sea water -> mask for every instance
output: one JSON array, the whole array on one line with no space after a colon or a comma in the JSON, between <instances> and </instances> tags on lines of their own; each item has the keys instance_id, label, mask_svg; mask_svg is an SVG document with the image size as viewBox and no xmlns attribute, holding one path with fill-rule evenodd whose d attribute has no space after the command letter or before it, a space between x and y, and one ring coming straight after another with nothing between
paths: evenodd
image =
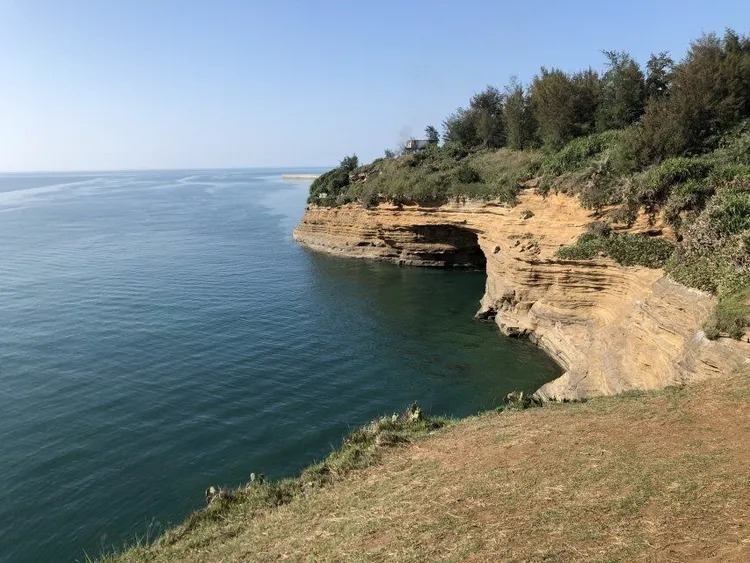
<instances>
[{"instance_id":1,"label":"sea water","mask_svg":"<svg viewBox=\"0 0 750 563\"><path fill-rule=\"evenodd\" d=\"M291 231L303 213L309 182L282 182L281 172L312 172L316 170L253 170L37 174L0 175L0 561L82 560L154 532L204 505L203 492L210 485L235 486L247 481L251 472L288 477L340 444L344 434L378 416L402 410L415 400L428 412L461 416L496 407L511 389L533 390L559 373L554 363L530 344L501 336L494 325L473 320L485 281L484 273L396 267L389 264L333 258L303 249L291 240Z\"/></svg>"}]
</instances>

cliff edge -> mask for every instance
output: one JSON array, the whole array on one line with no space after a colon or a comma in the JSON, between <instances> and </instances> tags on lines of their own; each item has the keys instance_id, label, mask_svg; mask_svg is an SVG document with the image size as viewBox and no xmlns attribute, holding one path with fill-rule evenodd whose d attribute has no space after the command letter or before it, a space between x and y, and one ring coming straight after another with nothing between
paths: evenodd
<instances>
[{"instance_id":1,"label":"cliff edge","mask_svg":"<svg viewBox=\"0 0 750 563\"><path fill-rule=\"evenodd\" d=\"M477 316L494 319L503 334L528 337L551 355L565 370L562 376L538 389L537 397L547 400L574 400L599 395L611 395L634 389L648 390L734 372L750 362L750 343L724 338L709 341L701 328L717 301L711 295L673 282L659 269L622 266L603 255L591 260L563 260L554 255L561 246L573 244L593 217L574 198L563 195L542 196L526 190L519 195L519 205L511 208L489 203L468 202L433 207L382 205L368 209L354 203L334 208L310 205L293 235L298 243L315 250L347 257L384 260L404 265L443 267L470 267L487 269L487 283ZM640 217L628 231L660 234L660 229Z\"/></svg>"}]
</instances>

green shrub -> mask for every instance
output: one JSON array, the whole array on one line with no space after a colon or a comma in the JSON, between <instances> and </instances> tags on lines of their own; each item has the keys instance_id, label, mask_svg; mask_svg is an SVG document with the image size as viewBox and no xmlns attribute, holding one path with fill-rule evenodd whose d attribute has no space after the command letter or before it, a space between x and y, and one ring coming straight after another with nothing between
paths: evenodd
<instances>
[{"instance_id":1,"label":"green shrub","mask_svg":"<svg viewBox=\"0 0 750 563\"><path fill-rule=\"evenodd\" d=\"M715 155L724 162L736 164L741 164L750 165L750 120L745 120L723 136Z\"/></svg>"},{"instance_id":2,"label":"green shrub","mask_svg":"<svg viewBox=\"0 0 750 563\"><path fill-rule=\"evenodd\" d=\"M750 326L750 285L720 297L711 317L704 326L704 331L709 339L716 339L722 334L727 334L732 338L739 339L743 336L745 327Z\"/></svg>"},{"instance_id":3,"label":"green shrub","mask_svg":"<svg viewBox=\"0 0 750 563\"><path fill-rule=\"evenodd\" d=\"M344 157L339 166L325 173L314 180L311 185L308 202L321 205L330 206L336 205L341 196L345 194L350 183L350 175L358 166L358 159L356 155Z\"/></svg>"},{"instance_id":4,"label":"green shrub","mask_svg":"<svg viewBox=\"0 0 750 563\"><path fill-rule=\"evenodd\" d=\"M666 222L675 229L679 229L683 222L683 215L688 212L694 216L704 208L707 202L714 193L715 189L710 183L705 180L691 180L672 189L668 196L664 205L664 217Z\"/></svg>"},{"instance_id":5,"label":"green shrub","mask_svg":"<svg viewBox=\"0 0 750 563\"><path fill-rule=\"evenodd\" d=\"M592 259L600 253L604 254L605 250L605 238L596 235L592 233L585 233L579 236L579 237L574 245L561 247L556 253L556 257L566 260L583 260Z\"/></svg>"},{"instance_id":6,"label":"green shrub","mask_svg":"<svg viewBox=\"0 0 750 563\"><path fill-rule=\"evenodd\" d=\"M667 160L657 166L651 168L636 179L636 189L639 202L644 205L649 211L653 212L662 204L666 202L673 188L678 185L690 182L698 182L707 178L713 168L713 163L710 159L702 157L689 158L685 157L675 157Z\"/></svg>"},{"instance_id":7,"label":"green shrub","mask_svg":"<svg viewBox=\"0 0 750 563\"><path fill-rule=\"evenodd\" d=\"M630 266L640 265L650 268L663 268L674 250L674 244L660 237L650 237L638 234L617 234L606 239L605 251L609 256L621 265Z\"/></svg>"},{"instance_id":8,"label":"green shrub","mask_svg":"<svg viewBox=\"0 0 750 563\"><path fill-rule=\"evenodd\" d=\"M628 175L634 173L643 168L648 161L645 149L645 142L641 125L634 125L623 130L619 140L611 146L609 153L609 157L613 169L620 175Z\"/></svg>"},{"instance_id":9,"label":"green shrub","mask_svg":"<svg viewBox=\"0 0 750 563\"><path fill-rule=\"evenodd\" d=\"M556 176L581 170L585 165L590 163L591 159L617 144L622 135L622 131L607 131L574 139L557 152L549 156L543 163L541 167L541 174L548 176Z\"/></svg>"},{"instance_id":10,"label":"green shrub","mask_svg":"<svg viewBox=\"0 0 750 563\"><path fill-rule=\"evenodd\" d=\"M364 185L357 195L357 201L359 201L362 206L368 209L374 207L379 203L380 199L379 193L375 187L371 185L370 186Z\"/></svg>"},{"instance_id":11,"label":"green shrub","mask_svg":"<svg viewBox=\"0 0 750 563\"><path fill-rule=\"evenodd\" d=\"M708 337L715 338L725 333L738 338L748 323L748 295L750 291L750 193L744 179L740 177L718 186L716 193L708 202L705 208L685 230L683 241L666 266L666 270L673 279L686 285L717 294L719 299L715 312L704 328Z\"/></svg>"},{"instance_id":12,"label":"green shrub","mask_svg":"<svg viewBox=\"0 0 750 563\"><path fill-rule=\"evenodd\" d=\"M664 267L674 280L687 286L713 293L717 292L717 282L722 275L722 269L713 256L701 255L694 255L687 252L681 244Z\"/></svg>"},{"instance_id":13,"label":"green shrub","mask_svg":"<svg viewBox=\"0 0 750 563\"><path fill-rule=\"evenodd\" d=\"M472 167L465 163L457 168L456 173L456 178L458 182L465 184L471 184L481 182L481 177L477 171Z\"/></svg>"},{"instance_id":14,"label":"green shrub","mask_svg":"<svg viewBox=\"0 0 750 563\"><path fill-rule=\"evenodd\" d=\"M618 181L619 179L614 172L608 159L604 159L592 164L587 173L588 178L583 182L583 186L578 191L579 199L582 206L587 209L593 209L600 212L604 207L615 204L620 203L622 199L622 194L619 188Z\"/></svg>"},{"instance_id":15,"label":"green shrub","mask_svg":"<svg viewBox=\"0 0 750 563\"><path fill-rule=\"evenodd\" d=\"M313 183L309 202L331 206L357 201L366 207L375 205L384 200L399 204L415 203L423 205L439 205L451 200L495 200L511 205L515 204L517 195L522 183L533 178L542 156L537 151L485 150L462 154L457 159L455 147L446 147L433 147L415 154L393 159L382 159L344 175L340 167L324 175Z\"/></svg>"},{"instance_id":16,"label":"green shrub","mask_svg":"<svg viewBox=\"0 0 750 563\"><path fill-rule=\"evenodd\" d=\"M450 158L458 161L468 156L471 151L463 145L459 143L451 142L446 142L442 149L446 154Z\"/></svg>"},{"instance_id":17,"label":"green shrub","mask_svg":"<svg viewBox=\"0 0 750 563\"><path fill-rule=\"evenodd\" d=\"M709 220L714 231L720 236L727 237L741 232L750 229L750 193L743 193L731 192L719 198L714 205L709 206L708 211Z\"/></svg>"},{"instance_id":18,"label":"green shrub","mask_svg":"<svg viewBox=\"0 0 750 563\"><path fill-rule=\"evenodd\" d=\"M637 217L638 208L636 207L625 204L618 208L610 210L606 213L606 217L614 224L624 225L630 227L634 224Z\"/></svg>"},{"instance_id":19,"label":"green shrub","mask_svg":"<svg viewBox=\"0 0 750 563\"><path fill-rule=\"evenodd\" d=\"M598 237L608 237L612 233L612 229L611 225L605 222L601 221L595 221L586 225L586 232L590 233Z\"/></svg>"},{"instance_id":20,"label":"green shrub","mask_svg":"<svg viewBox=\"0 0 750 563\"><path fill-rule=\"evenodd\" d=\"M638 265L653 268L659 268L663 267L674 251L674 245L665 239L658 237L650 237L639 234L614 233L604 236L588 232L581 235L574 245L563 247L557 251L557 257L569 260L584 260L591 259L601 254L610 257L618 263L625 266L633 266ZM607 230L597 228L601 233Z\"/></svg>"}]
</instances>

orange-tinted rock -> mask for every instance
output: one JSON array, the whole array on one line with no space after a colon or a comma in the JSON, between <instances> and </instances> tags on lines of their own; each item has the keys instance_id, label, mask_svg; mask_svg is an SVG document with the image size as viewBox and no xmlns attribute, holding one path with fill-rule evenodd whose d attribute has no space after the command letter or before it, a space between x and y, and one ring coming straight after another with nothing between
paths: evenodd
<instances>
[{"instance_id":1,"label":"orange-tinted rock","mask_svg":"<svg viewBox=\"0 0 750 563\"><path fill-rule=\"evenodd\" d=\"M309 207L294 233L295 240L312 249L349 257L386 260L405 265L486 267L487 276L486 288L478 315L493 317L504 334L528 336L557 360L566 372L537 391L537 396L546 399L577 399L597 395L609 395L632 389L652 389L731 372L750 362L750 345L724 338L711 342L700 329L716 301L706 293L684 287L666 278L661 270L621 266L605 257L584 261L567 261L554 257L559 246L573 243L593 218L573 198L555 194L544 199L533 193L523 192L518 206L510 208L489 204L447 205L435 208L380 206L370 210L354 204L335 208ZM631 231L647 231L655 227L640 217Z\"/></svg>"}]
</instances>

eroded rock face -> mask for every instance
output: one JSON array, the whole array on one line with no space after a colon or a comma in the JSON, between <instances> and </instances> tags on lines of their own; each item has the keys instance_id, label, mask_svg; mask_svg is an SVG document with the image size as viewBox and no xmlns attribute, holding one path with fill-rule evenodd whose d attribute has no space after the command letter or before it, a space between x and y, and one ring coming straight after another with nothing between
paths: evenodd
<instances>
[{"instance_id":1,"label":"eroded rock face","mask_svg":"<svg viewBox=\"0 0 750 563\"><path fill-rule=\"evenodd\" d=\"M560 246L574 242L593 218L572 198L561 196L542 197L524 192L518 207L508 208L487 204L448 205L436 208L382 206L369 210L353 205L330 209L310 206L293 236L298 242L313 249L350 257L386 260L405 265L486 268L487 281L478 316L494 319L503 334L529 337L554 357L566 371L562 376L538 389L538 398L562 400L614 394L631 389L651 389L735 371L750 361L750 344L727 339L708 341L700 328L715 304L713 296L671 282L660 270L621 266L606 257L588 261L563 261L553 255ZM643 220L634 225L633 231L654 229Z\"/></svg>"},{"instance_id":2,"label":"eroded rock face","mask_svg":"<svg viewBox=\"0 0 750 563\"><path fill-rule=\"evenodd\" d=\"M314 249L352 257L385 260L404 265L434 267L454 267L485 270L486 258L478 243L478 234L460 222L456 223L451 218L445 222L436 221L422 222L379 221L380 214L354 206L334 209L309 208L302 222L294 231L295 240Z\"/></svg>"}]
</instances>

